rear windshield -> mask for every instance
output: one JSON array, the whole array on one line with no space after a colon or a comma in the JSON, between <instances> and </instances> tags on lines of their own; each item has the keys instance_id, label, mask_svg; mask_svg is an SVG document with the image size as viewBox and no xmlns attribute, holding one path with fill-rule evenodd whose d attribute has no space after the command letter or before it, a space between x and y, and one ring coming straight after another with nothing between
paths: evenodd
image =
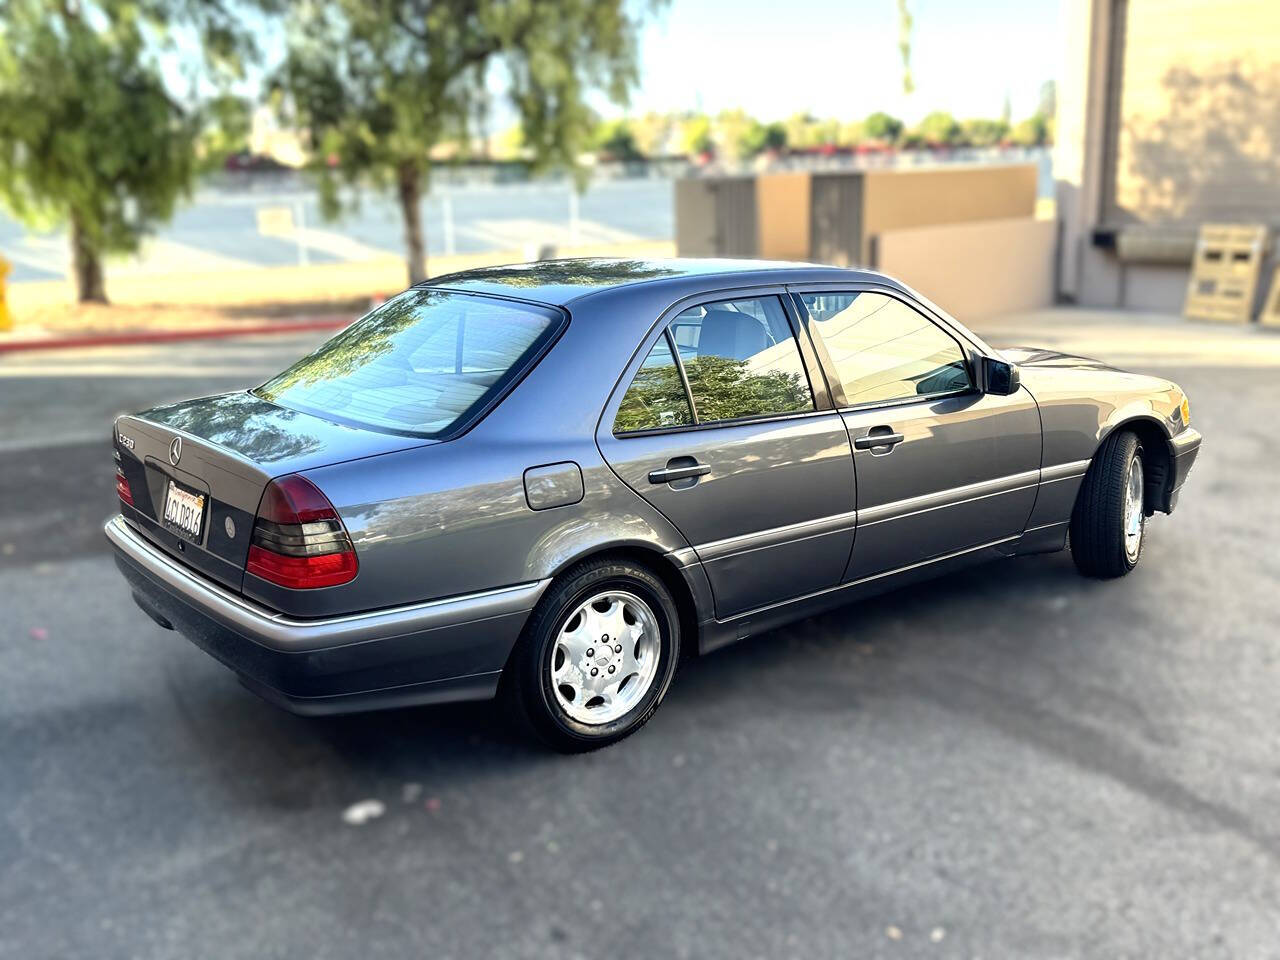
<instances>
[{"instance_id":1,"label":"rear windshield","mask_svg":"<svg viewBox=\"0 0 1280 960\"><path fill-rule=\"evenodd\" d=\"M414 289L386 302L253 392L275 404L379 430L435 437L460 430L521 374L558 331L563 316L551 308L430 289Z\"/></svg>"}]
</instances>

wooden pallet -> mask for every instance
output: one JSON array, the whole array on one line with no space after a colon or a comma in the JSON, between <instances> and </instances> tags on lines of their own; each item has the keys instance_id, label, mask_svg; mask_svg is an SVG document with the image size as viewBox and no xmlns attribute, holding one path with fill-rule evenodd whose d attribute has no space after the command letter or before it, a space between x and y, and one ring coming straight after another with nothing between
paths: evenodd
<instances>
[{"instance_id":1,"label":"wooden pallet","mask_svg":"<svg viewBox=\"0 0 1280 960\"><path fill-rule=\"evenodd\" d=\"M1267 246L1268 228L1262 225L1222 224L1203 224L1199 230L1183 314L1190 319L1242 324L1250 322L1254 299Z\"/></svg>"},{"instance_id":2,"label":"wooden pallet","mask_svg":"<svg viewBox=\"0 0 1280 960\"><path fill-rule=\"evenodd\" d=\"M1267 326L1280 327L1280 264L1278 264L1274 271L1269 290L1259 320L1262 325Z\"/></svg>"}]
</instances>

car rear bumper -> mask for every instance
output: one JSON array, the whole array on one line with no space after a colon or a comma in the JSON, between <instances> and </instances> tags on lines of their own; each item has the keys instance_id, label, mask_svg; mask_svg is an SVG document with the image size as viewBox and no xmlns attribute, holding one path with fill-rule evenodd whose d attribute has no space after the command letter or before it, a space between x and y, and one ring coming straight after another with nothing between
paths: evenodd
<instances>
[{"instance_id":1,"label":"car rear bumper","mask_svg":"<svg viewBox=\"0 0 1280 960\"><path fill-rule=\"evenodd\" d=\"M1169 483L1168 507L1167 512L1171 513L1176 505L1179 493L1189 474L1198 454L1202 440L1201 433L1188 427L1171 439L1170 443L1172 450L1172 476Z\"/></svg>"},{"instance_id":2,"label":"car rear bumper","mask_svg":"<svg viewBox=\"0 0 1280 960\"><path fill-rule=\"evenodd\" d=\"M118 516L108 522L104 530L137 604L162 626L176 630L237 673L249 689L292 712L314 715L493 697L502 668L528 616L549 581L544 580L396 608L317 619L298 619L266 609L179 565Z\"/></svg>"}]
</instances>

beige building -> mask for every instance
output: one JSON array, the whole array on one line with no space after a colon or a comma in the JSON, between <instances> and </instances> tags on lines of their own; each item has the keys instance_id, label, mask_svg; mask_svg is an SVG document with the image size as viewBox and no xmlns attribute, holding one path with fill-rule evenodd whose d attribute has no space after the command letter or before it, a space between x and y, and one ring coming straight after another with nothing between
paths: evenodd
<instances>
[{"instance_id":1,"label":"beige building","mask_svg":"<svg viewBox=\"0 0 1280 960\"><path fill-rule=\"evenodd\" d=\"M1270 225L1272 255L1263 273L1265 290L1280 228L1280 0L1065 0L1065 61L1060 74L1055 161L1061 234L1058 267L1060 293L1083 304L1177 311L1182 307L1196 231L1205 222L1260 223Z\"/></svg>"}]
</instances>

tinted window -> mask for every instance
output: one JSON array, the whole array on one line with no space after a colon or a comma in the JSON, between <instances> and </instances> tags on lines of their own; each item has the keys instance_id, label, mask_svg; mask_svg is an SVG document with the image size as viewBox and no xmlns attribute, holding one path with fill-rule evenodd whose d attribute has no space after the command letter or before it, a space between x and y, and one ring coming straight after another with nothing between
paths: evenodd
<instances>
[{"instance_id":1,"label":"tinted window","mask_svg":"<svg viewBox=\"0 0 1280 960\"><path fill-rule=\"evenodd\" d=\"M614 433L622 433L643 430L667 428L691 424L693 420L687 396L666 337L662 337L655 344L625 393L614 422Z\"/></svg>"},{"instance_id":2,"label":"tinted window","mask_svg":"<svg viewBox=\"0 0 1280 960\"><path fill-rule=\"evenodd\" d=\"M814 410L814 401L790 325L776 296L706 304L684 311L672 321L671 328L690 386L699 423L801 411Z\"/></svg>"},{"instance_id":3,"label":"tinted window","mask_svg":"<svg viewBox=\"0 0 1280 960\"><path fill-rule=\"evenodd\" d=\"M551 309L435 290L410 290L379 307L254 392L281 405L370 427L433 436L464 424L517 376L557 330L561 316Z\"/></svg>"},{"instance_id":4,"label":"tinted window","mask_svg":"<svg viewBox=\"0 0 1280 960\"><path fill-rule=\"evenodd\" d=\"M843 294L804 294L803 299L811 317L811 329L831 358L849 404L876 402L963 391L973 386L963 352L957 341L921 313L901 301L879 293L863 292Z\"/></svg>"}]
</instances>

